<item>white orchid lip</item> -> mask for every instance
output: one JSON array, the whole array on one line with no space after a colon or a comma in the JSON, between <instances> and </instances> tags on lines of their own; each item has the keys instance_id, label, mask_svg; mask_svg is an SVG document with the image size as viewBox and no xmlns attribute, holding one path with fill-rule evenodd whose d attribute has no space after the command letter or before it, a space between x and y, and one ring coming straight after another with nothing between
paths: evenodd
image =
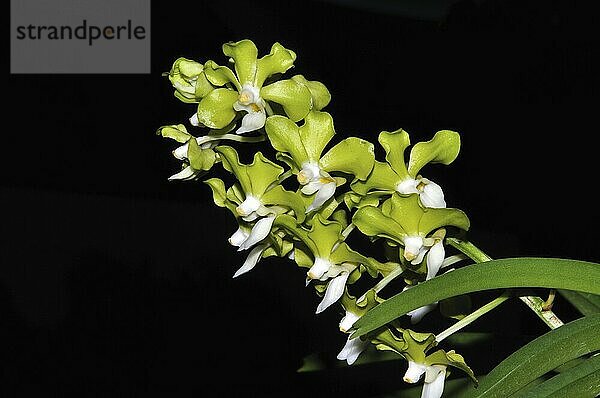
<instances>
[{"instance_id":1,"label":"white orchid lip","mask_svg":"<svg viewBox=\"0 0 600 398\"><path fill-rule=\"evenodd\" d=\"M236 207L236 213L241 216L247 216L260 208L261 204L260 200L252 195L248 195L245 199L240 205Z\"/></svg>"},{"instance_id":2,"label":"white orchid lip","mask_svg":"<svg viewBox=\"0 0 600 398\"><path fill-rule=\"evenodd\" d=\"M231 236L228 240L231 245L238 247L248 238L249 234L249 233L241 228L238 228Z\"/></svg>"},{"instance_id":3,"label":"white orchid lip","mask_svg":"<svg viewBox=\"0 0 600 398\"><path fill-rule=\"evenodd\" d=\"M248 105L255 104L260 102L260 92L258 88L250 84L244 84L241 89L238 98L238 102L243 105Z\"/></svg>"},{"instance_id":4,"label":"white orchid lip","mask_svg":"<svg viewBox=\"0 0 600 398\"><path fill-rule=\"evenodd\" d=\"M317 163L311 162L307 162L303 164L302 163L302 167L297 176L297 180L301 185L305 185L319 177L321 174L321 170Z\"/></svg>"},{"instance_id":5,"label":"white orchid lip","mask_svg":"<svg viewBox=\"0 0 600 398\"><path fill-rule=\"evenodd\" d=\"M349 276L349 272L342 272L342 273L329 281L325 294L322 301L319 304L316 311L317 314L323 311L339 300L344 293L347 280Z\"/></svg>"},{"instance_id":6,"label":"white orchid lip","mask_svg":"<svg viewBox=\"0 0 600 398\"><path fill-rule=\"evenodd\" d=\"M346 311L346 314L342 319L339 324L339 328L341 332L347 333L352 327L355 322L360 318L360 316L349 311Z\"/></svg>"},{"instance_id":7,"label":"white orchid lip","mask_svg":"<svg viewBox=\"0 0 600 398\"><path fill-rule=\"evenodd\" d=\"M403 378L405 382L413 384L418 382L421 377L427 370L427 366L422 364L417 363L409 360L408 368Z\"/></svg>"},{"instance_id":8,"label":"white orchid lip","mask_svg":"<svg viewBox=\"0 0 600 398\"><path fill-rule=\"evenodd\" d=\"M368 345L368 341L363 340L358 337L354 338L350 338L349 336L346 343L340 352L338 353L337 358L339 360L346 360L348 365L352 365L357 359L360 354L366 349Z\"/></svg>"},{"instance_id":9,"label":"white orchid lip","mask_svg":"<svg viewBox=\"0 0 600 398\"><path fill-rule=\"evenodd\" d=\"M408 236L403 239L405 248L404 252L404 256L406 260L411 261L417 258L419 255L424 243L423 240L420 236Z\"/></svg>"},{"instance_id":10,"label":"white orchid lip","mask_svg":"<svg viewBox=\"0 0 600 398\"><path fill-rule=\"evenodd\" d=\"M316 257L312 267L308 271L307 275L309 279L319 279L329 270L332 265L330 261L319 257Z\"/></svg>"}]
</instances>

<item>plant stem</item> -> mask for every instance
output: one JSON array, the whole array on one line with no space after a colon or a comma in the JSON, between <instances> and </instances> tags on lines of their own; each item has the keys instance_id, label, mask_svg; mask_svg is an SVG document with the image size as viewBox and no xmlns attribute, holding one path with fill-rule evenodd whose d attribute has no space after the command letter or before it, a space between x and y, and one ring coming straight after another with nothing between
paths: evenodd
<instances>
[{"instance_id":1,"label":"plant stem","mask_svg":"<svg viewBox=\"0 0 600 398\"><path fill-rule=\"evenodd\" d=\"M510 298L510 295L507 291L500 296L492 301L484 305L445 330L435 336L438 343L459 330L470 324L483 315L492 310Z\"/></svg>"},{"instance_id":2,"label":"plant stem","mask_svg":"<svg viewBox=\"0 0 600 398\"><path fill-rule=\"evenodd\" d=\"M546 325L552 329L556 329L564 324L556 315L553 311L543 309L546 302L542 298L535 296L520 296L519 299L526 304L528 308L536 314ZM446 240L448 244L454 247L469 257L476 262L483 262L493 260L487 254L470 242L461 240L454 238L447 238Z\"/></svg>"}]
</instances>

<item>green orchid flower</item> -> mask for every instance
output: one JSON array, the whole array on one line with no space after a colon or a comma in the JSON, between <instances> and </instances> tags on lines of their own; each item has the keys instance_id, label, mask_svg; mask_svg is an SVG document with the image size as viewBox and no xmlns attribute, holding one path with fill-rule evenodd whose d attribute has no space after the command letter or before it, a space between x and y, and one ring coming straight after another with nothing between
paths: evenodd
<instances>
[{"instance_id":1,"label":"green orchid flower","mask_svg":"<svg viewBox=\"0 0 600 398\"><path fill-rule=\"evenodd\" d=\"M446 352L443 350L439 350L417 361L409 359L408 368L403 378L407 383L417 383L423 375L425 376L421 398L440 398L443 393L444 385L447 374L448 365L464 371L477 385L477 380L472 370L466 363L463 357L453 350Z\"/></svg>"},{"instance_id":2,"label":"green orchid flower","mask_svg":"<svg viewBox=\"0 0 600 398\"><path fill-rule=\"evenodd\" d=\"M299 226L292 218L277 217L276 224L284 228L305 246L305 249L298 245L294 246L294 260L301 266L309 268L307 272L307 283L313 280L328 281L323 299L315 312L320 313L333 304L343 295L347 281L351 281L351 274L358 270L360 274L360 266L364 266L371 273L376 275L376 269L375 260L366 257L353 250L343 241L342 230L342 225L339 221L326 220L317 214L313 219L311 229L307 231Z\"/></svg>"},{"instance_id":3,"label":"green orchid flower","mask_svg":"<svg viewBox=\"0 0 600 398\"><path fill-rule=\"evenodd\" d=\"M403 196L396 192L379 207L371 206L364 206L357 210L352 220L358 229L367 236L384 238L403 246L403 258L414 265L419 265L427 254L427 279L433 278L440 268L445 258L445 253L443 242L445 231L442 227L451 226L466 230L468 230L470 223L465 213L458 209L446 208L424 208L416 195Z\"/></svg>"},{"instance_id":4,"label":"green orchid flower","mask_svg":"<svg viewBox=\"0 0 600 398\"><path fill-rule=\"evenodd\" d=\"M370 192L376 195L384 195L396 192L407 195L412 194L418 194L424 207L439 208L446 207L443 190L438 184L419 175L420 170L428 163L439 163L447 165L453 162L458 155L460 148L460 136L455 132L448 130L438 131L430 141L417 143L412 147L408 162L405 161L404 152L410 145L410 140L407 132L401 129L393 132L380 132L378 139L386 154L386 162L376 161L372 172L366 180L354 182L351 187L355 192L363 196Z\"/></svg>"},{"instance_id":5,"label":"green orchid flower","mask_svg":"<svg viewBox=\"0 0 600 398\"><path fill-rule=\"evenodd\" d=\"M171 70L163 75L168 76L170 82L175 89L174 96L185 103L197 103L215 88L207 79L204 70L204 65L195 61L181 57L176 60L173 64Z\"/></svg>"},{"instance_id":6,"label":"green orchid flower","mask_svg":"<svg viewBox=\"0 0 600 398\"><path fill-rule=\"evenodd\" d=\"M236 200L240 202L234 211L245 221L257 221L247 239L239 245L239 250L244 250L249 248L266 236L271 229L275 216L292 211L301 223L304 218L304 208L302 200L297 193L285 190L282 186L278 184L278 179L284 172L283 168L267 159L260 152L256 153L252 163L248 165L241 163L237 152L234 148L227 146L218 146L214 149L219 155L224 168L235 176L238 182L237 189L232 190Z\"/></svg>"},{"instance_id":7,"label":"green orchid flower","mask_svg":"<svg viewBox=\"0 0 600 398\"><path fill-rule=\"evenodd\" d=\"M194 125L201 125L216 129L221 129L233 122L240 112L245 112L236 133L243 134L261 129L264 125L267 116L274 113L271 104L278 105L290 119L297 121L302 120L311 109L320 109L329 103L330 95L323 83L309 82L300 75L284 80L279 80L266 83L270 79L284 73L292 67L297 54L278 43L274 43L268 55L258 58L258 50L253 42L247 39L223 44L223 52L234 64L235 73L228 67L219 65L212 60L205 63L203 72L210 83L217 88L206 94L199 103L197 111L189 120Z\"/></svg>"},{"instance_id":8,"label":"green orchid flower","mask_svg":"<svg viewBox=\"0 0 600 398\"><path fill-rule=\"evenodd\" d=\"M237 277L252 270L260 260L262 258L270 256L277 256L282 257L288 254L293 248L292 242L288 240L285 231L271 226L275 216L271 215L252 221L245 221L239 213L238 209L243 201L243 191L239 184L235 184L227 190L223 181L218 178L212 178L204 181L211 188L213 195L213 200L217 206L227 208L234 216L238 222L238 229L229 237L228 242L232 245L239 248L252 248L242 266L234 273L233 277ZM270 208L275 211L284 211L285 208L274 209Z\"/></svg>"},{"instance_id":9,"label":"green orchid flower","mask_svg":"<svg viewBox=\"0 0 600 398\"><path fill-rule=\"evenodd\" d=\"M339 324L340 331L349 334L348 338L344 346L337 356L337 359L346 361L348 365L352 365L357 360L359 356L369 346L369 341L365 340L360 337L351 337L349 333L353 325L358 319L384 300L377 297L375 290L371 289L362 297L358 299L350 295L346 289L345 294L341 297L340 301L345 311L345 315L341 320Z\"/></svg>"},{"instance_id":10,"label":"green orchid flower","mask_svg":"<svg viewBox=\"0 0 600 398\"><path fill-rule=\"evenodd\" d=\"M211 169L214 164L218 161L216 154L212 148L213 144L208 140L193 137L182 124L163 126L157 130L157 134L174 140L182 145L173 151L173 155L178 159L183 161L182 167L181 171L169 177L169 181L176 180L191 180L197 178L198 176Z\"/></svg>"},{"instance_id":11,"label":"green orchid flower","mask_svg":"<svg viewBox=\"0 0 600 398\"><path fill-rule=\"evenodd\" d=\"M289 119L282 116L273 116L268 119L265 128L269 139L274 149L278 151L278 158L287 163L296 174L298 182L302 185L302 193L309 195L315 194L313 202L307 207L307 212L318 209L334 195L337 186L343 183L345 179L330 175L337 172L353 175L355 180L365 180L370 173L375 159L373 145L367 141L354 137L346 138L334 146L322 156L323 151L334 135L335 131L332 116L328 112L312 111L306 117L303 124L299 126Z\"/></svg>"}]
</instances>

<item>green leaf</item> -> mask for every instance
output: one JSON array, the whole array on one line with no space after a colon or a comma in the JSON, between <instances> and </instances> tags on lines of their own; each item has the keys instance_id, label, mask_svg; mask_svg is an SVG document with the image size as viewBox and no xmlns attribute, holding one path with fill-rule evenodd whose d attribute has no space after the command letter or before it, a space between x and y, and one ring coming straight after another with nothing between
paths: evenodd
<instances>
[{"instance_id":1,"label":"green leaf","mask_svg":"<svg viewBox=\"0 0 600 398\"><path fill-rule=\"evenodd\" d=\"M354 137L350 137L341 141L329 150L321 159L319 163L326 172L338 171L354 175L358 179L363 180L367 178L373 167L375 158L374 153L374 147L372 143L362 139Z\"/></svg>"},{"instance_id":2,"label":"green leaf","mask_svg":"<svg viewBox=\"0 0 600 398\"><path fill-rule=\"evenodd\" d=\"M523 394L518 394L517 397L522 398L592 398L597 397L600 392L600 355L596 355L577 366L571 369L553 377L546 381L528 390Z\"/></svg>"},{"instance_id":3,"label":"green leaf","mask_svg":"<svg viewBox=\"0 0 600 398\"><path fill-rule=\"evenodd\" d=\"M301 120L307 115L311 108L311 95L308 88L291 79L288 79L275 82L264 87L260 91L260 95L263 99L277 103L282 105L286 114L292 121L297 122Z\"/></svg>"},{"instance_id":4,"label":"green leaf","mask_svg":"<svg viewBox=\"0 0 600 398\"><path fill-rule=\"evenodd\" d=\"M192 136L187 131L186 127L182 123L177 125L170 125L161 127L157 130L157 134L163 136L161 137L170 138L180 143L186 143Z\"/></svg>"},{"instance_id":5,"label":"green leaf","mask_svg":"<svg viewBox=\"0 0 600 398\"><path fill-rule=\"evenodd\" d=\"M233 59L236 73L239 81L242 84L253 84L255 78L257 66L257 59L258 51L254 43L251 40L246 39L236 42L231 42L224 44L222 48L225 55Z\"/></svg>"},{"instance_id":6,"label":"green leaf","mask_svg":"<svg viewBox=\"0 0 600 398\"><path fill-rule=\"evenodd\" d=\"M447 165L454 161L458 155L460 150L460 134L449 130L443 130L436 133L430 141L424 142L420 142L414 145L411 151L408 166L408 174L414 178L418 174L422 167L429 163L439 163Z\"/></svg>"},{"instance_id":7,"label":"green leaf","mask_svg":"<svg viewBox=\"0 0 600 398\"><path fill-rule=\"evenodd\" d=\"M238 100L238 94L236 91L225 88L219 88L212 91L199 102L197 113L199 122L210 128L219 129L223 128L233 121L237 113L233 107L233 104Z\"/></svg>"},{"instance_id":8,"label":"green leaf","mask_svg":"<svg viewBox=\"0 0 600 398\"><path fill-rule=\"evenodd\" d=\"M596 296L592 294L587 293L583 293L575 291L565 290L559 290L559 293L570 303L583 315L589 315L597 313L600 313L600 296Z\"/></svg>"},{"instance_id":9,"label":"green leaf","mask_svg":"<svg viewBox=\"0 0 600 398\"><path fill-rule=\"evenodd\" d=\"M537 378L549 372L564 363L600 349L600 314L587 317L580 318L548 332L525 345L504 360L485 376L481 380L479 388L466 394L464 398L487 397L506 397L511 396ZM561 374L567 376L551 383L555 386L561 385L573 375L573 371L587 362ZM538 397L551 395L529 395L547 382L527 391L527 396ZM584 397L589 395L554 395L558 397ZM599 380L596 373L596 383Z\"/></svg>"},{"instance_id":10,"label":"green leaf","mask_svg":"<svg viewBox=\"0 0 600 398\"><path fill-rule=\"evenodd\" d=\"M272 45L270 53L257 60L257 68L255 80L256 87L261 87L267 78L272 75L285 72L292 67L297 55L291 50L287 49L279 43L277 42Z\"/></svg>"},{"instance_id":11,"label":"green leaf","mask_svg":"<svg viewBox=\"0 0 600 398\"><path fill-rule=\"evenodd\" d=\"M600 264L583 261L555 258L537 258L524 257L493 260L460 268L419 284L392 297L368 313L356 322L354 335L364 335L413 310L425 305L451 297L474 292L493 289L534 287L563 289L574 290L596 294L600 294ZM363 211L365 207L356 212Z\"/></svg>"}]
</instances>

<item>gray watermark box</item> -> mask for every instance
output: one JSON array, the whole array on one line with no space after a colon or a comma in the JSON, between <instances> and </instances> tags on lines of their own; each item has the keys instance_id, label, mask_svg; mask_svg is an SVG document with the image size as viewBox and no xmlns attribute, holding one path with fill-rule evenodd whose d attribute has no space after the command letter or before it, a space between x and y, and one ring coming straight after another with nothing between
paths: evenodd
<instances>
[{"instance_id":1,"label":"gray watermark box","mask_svg":"<svg viewBox=\"0 0 600 398\"><path fill-rule=\"evenodd\" d=\"M11 36L10 61L11 73L68 73L79 74L92 73L96 74L113 73L150 73L150 0L11 0Z\"/></svg>"}]
</instances>

